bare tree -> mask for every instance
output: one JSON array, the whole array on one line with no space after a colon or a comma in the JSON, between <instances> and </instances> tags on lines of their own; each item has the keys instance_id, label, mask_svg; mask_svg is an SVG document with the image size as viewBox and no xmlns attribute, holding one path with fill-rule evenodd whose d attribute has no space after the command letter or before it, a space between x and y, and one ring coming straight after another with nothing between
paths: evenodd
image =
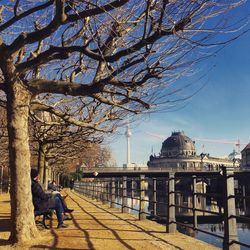
<instances>
[{"instance_id":1,"label":"bare tree","mask_svg":"<svg viewBox=\"0 0 250 250\"><path fill-rule=\"evenodd\" d=\"M107 145L103 145L98 143L88 143L83 149L79 151L79 158L83 167L87 169L105 167L114 167L115 164L113 159L111 150Z\"/></svg>"},{"instance_id":2,"label":"bare tree","mask_svg":"<svg viewBox=\"0 0 250 250\"><path fill-rule=\"evenodd\" d=\"M9 141L9 154L11 173L11 215L12 219L11 238L12 242L22 242L38 234L33 218L30 188L30 157L28 129L28 117L31 109L49 111L66 122L98 131L112 131L115 127L116 122L125 117L127 111L137 114L163 103L171 105L184 99L179 97L181 89L168 88L177 79L186 73L199 60L208 57L208 48L212 53L217 45L223 45L228 41L237 37L239 32L232 38L228 32L239 31L243 24L239 19L233 24L225 13L246 2L242 0L222 0L172 0L132 0L95 1L85 0L21 0L12 1L2 0L0 10L0 89L6 94ZM89 119L89 114L95 114L94 119ZM216 39L214 35L223 35ZM114 121L110 127L110 121Z\"/></svg>"},{"instance_id":3,"label":"bare tree","mask_svg":"<svg viewBox=\"0 0 250 250\"><path fill-rule=\"evenodd\" d=\"M59 166L63 166L69 162L72 162L72 160L77 159L81 157L81 152L86 148L89 143L100 143L102 140L102 134L95 131L95 130L77 126L72 125L69 123L64 121L58 117L47 112L40 112L34 111L30 116L30 140L31 144L32 152L36 154L38 160L37 162L41 184L42 182L45 188L48 182L48 178L51 178L52 170L52 166L55 170Z\"/></svg>"},{"instance_id":4,"label":"bare tree","mask_svg":"<svg viewBox=\"0 0 250 250\"><path fill-rule=\"evenodd\" d=\"M110 154L106 154L101 160L99 156L107 152L101 147L101 143L100 138L92 140L91 141L91 137L87 139L81 139L75 140L71 137L70 139L59 143L50 148L50 150L47 156L48 164L52 172L51 177L53 179L58 180L58 176L62 173L73 172L79 172L79 174L81 169L82 171L82 166L86 167L89 166L93 167L98 165L103 164L102 166L109 162L110 158Z\"/></svg>"}]
</instances>

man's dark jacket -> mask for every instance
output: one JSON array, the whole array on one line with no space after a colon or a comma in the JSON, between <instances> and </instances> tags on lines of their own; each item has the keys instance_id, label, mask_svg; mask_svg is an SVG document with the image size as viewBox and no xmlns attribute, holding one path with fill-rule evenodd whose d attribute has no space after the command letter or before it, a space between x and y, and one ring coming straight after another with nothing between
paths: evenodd
<instances>
[{"instance_id":1,"label":"man's dark jacket","mask_svg":"<svg viewBox=\"0 0 250 250\"><path fill-rule=\"evenodd\" d=\"M51 193L45 193L41 186L37 181L33 180L32 181L31 189L32 191L32 199L35 210L41 211L46 210L50 208L54 208L55 204L54 198L52 197Z\"/></svg>"}]
</instances>

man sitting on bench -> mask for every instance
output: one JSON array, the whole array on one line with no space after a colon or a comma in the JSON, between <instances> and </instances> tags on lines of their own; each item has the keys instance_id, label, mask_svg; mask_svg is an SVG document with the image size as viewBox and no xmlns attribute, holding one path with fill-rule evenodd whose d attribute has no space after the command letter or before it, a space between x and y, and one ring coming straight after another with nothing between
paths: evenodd
<instances>
[{"instance_id":1,"label":"man sitting on bench","mask_svg":"<svg viewBox=\"0 0 250 250\"><path fill-rule=\"evenodd\" d=\"M52 194L50 193L45 193L38 181L38 171L35 169L31 169L31 175L32 183L31 187L32 193L32 197L33 203L35 210L43 211L51 209L55 209L58 222L58 224L57 228L66 228L69 226L65 224L63 222L64 213L67 212L71 212L74 210L72 209L68 209L62 201L61 197L56 196L52 196Z\"/></svg>"}]
</instances>

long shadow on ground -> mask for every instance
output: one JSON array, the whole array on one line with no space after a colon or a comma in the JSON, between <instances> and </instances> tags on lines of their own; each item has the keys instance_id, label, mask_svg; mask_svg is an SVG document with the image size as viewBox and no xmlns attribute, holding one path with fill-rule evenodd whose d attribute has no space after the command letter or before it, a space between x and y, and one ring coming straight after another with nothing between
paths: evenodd
<instances>
[{"instance_id":1,"label":"long shadow on ground","mask_svg":"<svg viewBox=\"0 0 250 250\"><path fill-rule=\"evenodd\" d=\"M102 211L105 211L105 213L108 213L121 220L133 226L139 230L147 234L156 239L166 243L167 244L176 248L177 249L182 250L182 248L171 243L166 240L163 239L153 234L155 233L161 233L163 232L152 231L148 231L136 224L131 221L137 221L137 219L133 220L129 219L130 220L124 219L116 215L104 208L98 205L93 202L93 203L86 199L76 193L73 193L77 196L84 200L85 202L90 203ZM134 249L131 247L125 242L121 239L119 237L115 231L109 228L97 219L93 215L89 214L92 218L100 224L104 226L105 228L110 230L116 237L122 243L129 249ZM75 201L78 205L84 212L88 214L88 212L83 209L81 205ZM70 197L73 201L72 197Z\"/></svg>"}]
</instances>

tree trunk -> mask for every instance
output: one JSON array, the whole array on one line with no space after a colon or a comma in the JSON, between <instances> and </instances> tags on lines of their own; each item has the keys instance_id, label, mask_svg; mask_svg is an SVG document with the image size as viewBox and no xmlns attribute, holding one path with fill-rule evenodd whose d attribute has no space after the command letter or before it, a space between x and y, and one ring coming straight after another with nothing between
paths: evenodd
<instances>
[{"instance_id":1,"label":"tree trunk","mask_svg":"<svg viewBox=\"0 0 250 250\"><path fill-rule=\"evenodd\" d=\"M51 180L57 181L55 179L55 170L52 171L51 169Z\"/></svg>"},{"instance_id":2,"label":"tree trunk","mask_svg":"<svg viewBox=\"0 0 250 250\"><path fill-rule=\"evenodd\" d=\"M4 170L3 172L4 168L5 167L1 166L1 173L0 186L1 184L0 189L1 189L0 193L4 192L3 191L3 174Z\"/></svg>"},{"instance_id":3,"label":"tree trunk","mask_svg":"<svg viewBox=\"0 0 250 250\"><path fill-rule=\"evenodd\" d=\"M53 180L52 171L52 167L50 166L49 165L48 172L48 177L52 182Z\"/></svg>"},{"instance_id":4,"label":"tree trunk","mask_svg":"<svg viewBox=\"0 0 250 250\"><path fill-rule=\"evenodd\" d=\"M60 184L60 173L57 173L56 177L56 181L55 179L57 185L59 186Z\"/></svg>"},{"instance_id":5,"label":"tree trunk","mask_svg":"<svg viewBox=\"0 0 250 250\"><path fill-rule=\"evenodd\" d=\"M11 197L11 218L12 222L10 240L14 243L22 243L30 239L39 235L34 219L31 189L30 166L30 156L29 141L28 124L29 108L31 96L29 92L21 82L12 83L10 82L7 93L7 110L8 122L9 144L9 154L11 178L11 187L10 191Z\"/></svg>"},{"instance_id":6,"label":"tree trunk","mask_svg":"<svg viewBox=\"0 0 250 250\"><path fill-rule=\"evenodd\" d=\"M45 165L45 156L46 144L41 143L39 146L39 149L38 164L39 178L42 185L44 183L44 179Z\"/></svg>"},{"instance_id":7,"label":"tree trunk","mask_svg":"<svg viewBox=\"0 0 250 250\"><path fill-rule=\"evenodd\" d=\"M49 168L48 161L45 160L44 169L45 170L44 173L44 180L43 185L44 183L44 187L47 191L48 187L48 178L49 180L48 173L49 175L48 171L49 173Z\"/></svg>"}]
</instances>

